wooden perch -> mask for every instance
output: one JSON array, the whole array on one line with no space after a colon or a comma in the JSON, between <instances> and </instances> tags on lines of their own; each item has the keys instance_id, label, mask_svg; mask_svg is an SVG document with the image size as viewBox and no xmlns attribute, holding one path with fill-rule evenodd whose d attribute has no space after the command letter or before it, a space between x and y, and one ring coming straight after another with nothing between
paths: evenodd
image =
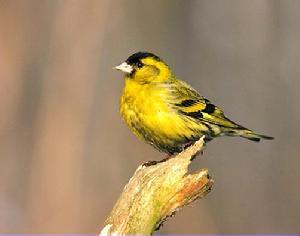
<instances>
[{"instance_id":1,"label":"wooden perch","mask_svg":"<svg viewBox=\"0 0 300 236\"><path fill-rule=\"evenodd\" d=\"M164 162L151 166L146 167L142 165L138 167L133 176L125 187L122 193L105 223L100 235L123 234L136 234L151 235L155 230L159 228L166 219L184 206L199 198L204 197L211 189L213 185L213 181L210 177L207 170L204 169L192 174L187 174L189 165L193 157L203 149L204 143L203 136L201 139L178 155Z\"/></svg>"}]
</instances>

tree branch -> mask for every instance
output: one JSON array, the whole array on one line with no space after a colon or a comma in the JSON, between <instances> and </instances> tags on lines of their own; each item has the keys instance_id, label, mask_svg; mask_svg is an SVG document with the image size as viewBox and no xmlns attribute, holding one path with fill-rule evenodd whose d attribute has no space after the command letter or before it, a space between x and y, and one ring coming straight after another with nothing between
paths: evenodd
<instances>
[{"instance_id":1,"label":"tree branch","mask_svg":"<svg viewBox=\"0 0 300 236\"><path fill-rule=\"evenodd\" d=\"M204 169L192 174L187 174L189 165L194 156L202 150L204 145L203 137L196 143L173 158L161 163L151 166L146 167L142 165L138 167L133 176L125 187L122 193L106 221L103 229L100 235L121 234L136 234L151 235L157 229L158 229L167 218L183 207L197 199L205 196L211 189L213 185L213 181L210 177L207 170Z\"/></svg>"}]
</instances>

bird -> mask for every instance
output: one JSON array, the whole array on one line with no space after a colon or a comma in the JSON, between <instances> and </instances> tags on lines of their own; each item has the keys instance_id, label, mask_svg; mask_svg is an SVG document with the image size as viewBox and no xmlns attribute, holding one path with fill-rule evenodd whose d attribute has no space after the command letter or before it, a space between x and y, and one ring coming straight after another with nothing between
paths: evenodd
<instances>
[{"instance_id":1,"label":"bird","mask_svg":"<svg viewBox=\"0 0 300 236\"><path fill-rule=\"evenodd\" d=\"M227 118L222 110L199 93L188 84L175 76L170 68L161 58L150 52L137 52L128 57L124 62L114 68L124 73L125 83L120 101L120 114L131 130L136 136L160 151L172 155L179 153L203 136L205 137L205 143L217 137L224 136L233 136L242 137L257 142L261 139L273 139L273 137L256 133L253 131L238 124Z\"/></svg>"}]
</instances>

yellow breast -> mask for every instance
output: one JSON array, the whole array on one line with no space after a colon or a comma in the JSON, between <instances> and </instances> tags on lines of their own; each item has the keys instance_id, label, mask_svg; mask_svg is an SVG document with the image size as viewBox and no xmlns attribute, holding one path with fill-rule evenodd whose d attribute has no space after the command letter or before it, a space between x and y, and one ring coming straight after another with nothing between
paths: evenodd
<instances>
[{"instance_id":1,"label":"yellow breast","mask_svg":"<svg viewBox=\"0 0 300 236\"><path fill-rule=\"evenodd\" d=\"M182 116L178 114L176 110L173 109L167 101L170 96L170 92L165 87L154 84L142 84L130 79L126 79L125 85L121 99L120 108L120 113L132 131L140 138L162 151L173 149L178 145L185 142L196 132L196 127Z\"/></svg>"}]
</instances>

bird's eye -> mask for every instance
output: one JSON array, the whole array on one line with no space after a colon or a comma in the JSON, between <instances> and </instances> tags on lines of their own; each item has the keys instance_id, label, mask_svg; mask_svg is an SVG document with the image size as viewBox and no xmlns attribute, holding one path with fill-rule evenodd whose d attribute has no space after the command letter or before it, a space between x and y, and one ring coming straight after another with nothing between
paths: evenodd
<instances>
[{"instance_id":1,"label":"bird's eye","mask_svg":"<svg viewBox=\"0 0 300 236\"><path fill-rule=\"evenodd\" d=\"M139 62L137 62L136 65L139 69L140 68L143 66L143 63Z\"/></svg>"}]
</instances>

